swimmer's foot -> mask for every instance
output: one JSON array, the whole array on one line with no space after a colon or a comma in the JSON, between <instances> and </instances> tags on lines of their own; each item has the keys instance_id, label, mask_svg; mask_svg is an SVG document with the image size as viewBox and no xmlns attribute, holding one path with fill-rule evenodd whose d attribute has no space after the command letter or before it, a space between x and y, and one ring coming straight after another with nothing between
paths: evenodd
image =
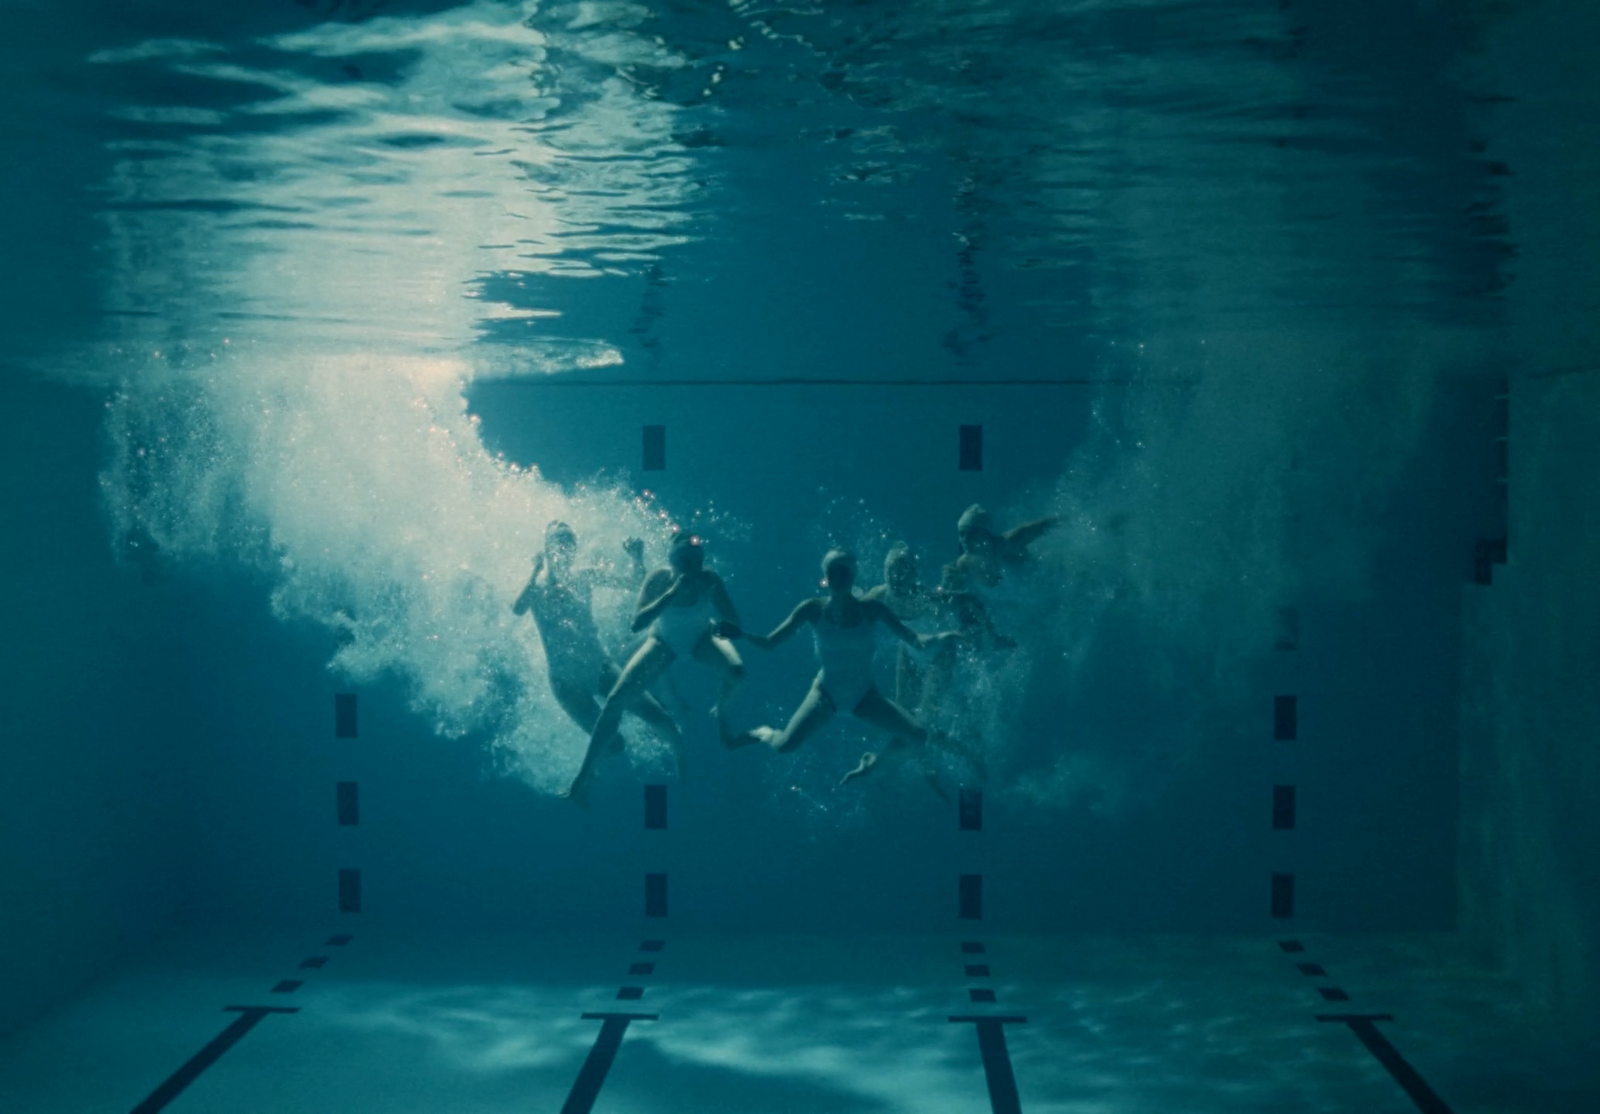
<instances>
[{"instance_id":1,"label":"swimmer's foot","mask_svg":"<svg viewBox=\"0 0 1600 1114\"><path fill-rule=\"evenodd\" d=\"M589 802L589 789L593 774L587 773L580 773L568 787L560 793L560 796L581 808L587 809Z\"/></svg>"},{"instance_id":2,"label":"swimmer's foot","mask_svg":"<svg viewBox=\"0 0 1600 1114\"><path fill-rule=\"evenodd\" d=\"M872 752L866 752L862 756L857 766L845 774L839 783L841 786L859 778L864 777L873 771L879 761L877 755Z\"/></svg>"},{"instance_id":3,"label":"swimmer's foot","mask_svg":"<svg viewBox=\"0 0 1600 1114\"><path fill-rule=\"evenodd\" d=\"M951 798L941 779L935 771L925 771L924 776L925 780L930 787L941 800L948 803Z\"/></svg>"}]
</instances>

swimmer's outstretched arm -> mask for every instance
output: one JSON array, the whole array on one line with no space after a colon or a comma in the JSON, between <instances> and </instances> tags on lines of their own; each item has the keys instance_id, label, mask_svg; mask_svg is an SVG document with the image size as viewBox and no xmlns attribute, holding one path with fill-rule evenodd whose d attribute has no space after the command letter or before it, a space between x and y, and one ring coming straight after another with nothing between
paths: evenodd
<instances>
[{"instance_id":1,"label":"swimmer's outstretched arm","mask_svg":"<svg viewBox=\"0 0 1600 1114\"><path fill-rule=\"evenodd\" d=\"M513 604L512 609L513 613L519 616L527 612L531 608L533 596L536 590L536 582L544 561L544 553L539 553L534 556L533 570L527 583Z\"/></svg>"},{"instance_id":2,"label":"swimmer's outstretched arm","mask_svg":"<svg viewBox=\"0 0 1600 1114\"><path fill-rule=\"evenodd\" d=\"M919 649L928 647L944 641L962 637L960 632L950 631L927 635L921 635L909 628L881 600L867 599L861 601L869 620L882 623L901 640Z\"/></svg>"},{"instance_id":3,"label":"swimmer's outstretched arm","mask_svg":"<svg viewBox=\"0 0 1600 1114\"><path fill-rule=\"evenodd\" d=\"M634 632L645 630L669 604L683 580L668 568L661 568L650 574L642 586L631 627Z\"/></svg>"},{"instance_id":4,"label":"swimmer's outstretched arm","mask_svg":"<svg viewBox=\"0 0 1600 1114\"><path fill-rule=\"evenodd\" d=\"M1059 522L1059 515L1050 515L1012 528L1000 536L1002 555L1013 560L1023 559L1027 547Z\"/></svg>"},{"instance_id":5,"label":"swimmer's outstretched arm","mask_svg":"<svg viewBox=\"0 0 1600 1114\"><path fill-rule=\"evenodd\" d=\"M787 640L803 624L814 621L821 615L825 601L819 598L812 598L801 602L782 623L766 636L741 630L736 623L720 624L717 633L722 637L730 639L744 638L762 649L770 649Z\"/></svg>"}]
</instances>

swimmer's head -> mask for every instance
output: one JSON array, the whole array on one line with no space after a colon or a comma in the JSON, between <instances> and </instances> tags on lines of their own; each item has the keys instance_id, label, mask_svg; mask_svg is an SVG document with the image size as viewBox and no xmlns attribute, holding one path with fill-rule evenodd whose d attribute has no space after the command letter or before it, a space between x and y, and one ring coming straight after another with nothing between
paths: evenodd
<instances>
[{"instance_id":1,"label":"swimmer's head","mask_svg":"<svg viewBox=\"0 0 1600 1114\"><path fill-rule=\"evenodd\" d=\"M973 504L966 509L958 520L957 527L958 536L962 549L966 551L982 548L991 543L994 537L989 513L980 504Z\"/></svg>"},{"instance_id":2,"label":"swimmer's head","mask_svg":"<svg viewBox=\"0 0 1600 1114\"><path fill-rule=\"evenodd\" d=\"M979 504L973 504L964 511L958 520L957 527L958 535L963 536L977 532L992 533L990 514Z\"/></svg>"},{"instance_id":3,"label":"swimmer's head","mask_svg":"<svg viewBox=\"0 0 1600 1114\"><path fill-rule=\"evenodd\" d=\"M836 591L848 591L854 582L857 568L856 556L849 550L841 547L834 547L824 557L821 565L825 585Z\"/></svg>"},{"instance_id":4,"label":"swimmer's head","mask_svg":"<svg viewBox=\"0 0 1600 1114\"><path fill-rule=\"evenodd\" d=\"M577 535L571 526L559 519L549 523L545 529L544 536L545 550L547 561L564 563L570 561L578 547Z\"/></svg>"},{"instance_id":5,"label":"swimmer's head","mask_svg":"<svg viewBox=\"0 0 1600 1114\"><path fill-rule=\"evenodd\" d=\"M884 570L885 581L891 590L897 593L908 591L916 583L917 573L915 559L908 546L903 541L892 546L885 559Z\"/></svg>"},{"instance_id":6,"label":"swimmer's head","mask_svg":"<svg viewBox=\"0 0 1600 1114\"><path fill-rule=\"evenodd\" d=\"M703 539L687 530L681 530L673 536L669 550L668 563L681 575L700 571L704 563Z\"/></svg>"}]
</instances>

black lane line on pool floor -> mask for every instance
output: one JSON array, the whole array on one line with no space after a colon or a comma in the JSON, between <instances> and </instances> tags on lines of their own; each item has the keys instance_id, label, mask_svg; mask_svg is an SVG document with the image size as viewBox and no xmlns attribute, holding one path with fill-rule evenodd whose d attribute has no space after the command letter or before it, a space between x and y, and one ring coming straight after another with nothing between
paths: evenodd
<instances>
[{"instance_id":1,"label":"black lane line on pool floor","mask_svg":"<svg viewBox=\"0 0 1600 1114\"><path fill-rule=\"evenodd\" d=\"M561 1114L589 1114L613 1062L629 1024L633 1021L656 1021L659 1015L620 1013L583 1013L582 1018L586 1020L602 1020L602 1027L561 1110Z\"/></svg>"},{"instance_id":2,"label":"black lane line on pool floor","mask_svg":"<svg viewBox=\"0 0 1600 1114\"><path fill-rule=\"evenodd\" d=\"M1377 1021L1394 1021L1393 1015L1384 1014L1318 1014L1316 1020L1322 1023L1344 1023L1384 1067L1423 1114L1453 1114L1452 1110L1400 1053L1376 1026ZM1324 978L1328 976L1323 964L1301 961L1295 965L1302 975L1309 978ZM1316 989L1325 1001L1350 1001L1350 995L1339 987L1320 986ZM1282 952L1300 954L1306 951L1302 942L1294 940L1279 940Z\"/></svg>"},{"instance_id":3,"label":"black lane line on pool floor","mask_svg":"<svg viewBox=\"0 0 1600 1114\"><path fill-rule=\"evenodd\" d=\"M132 1114L157 1114L246 1035L268 1014L294 1014L300 1012L298 1008L227 1006L223 1012L236 1012L242 1015L132 1110ZM271 993L278 994L293 993L305 984L303 979L285 979L272 986ZM354 938L349 933L329 936L324 945L330 947L346 947ZM301 968L320 969L329 961L327 956L315 956L302 961Z\"/></svg>"},{"instance_id":4,"label":"black lane line on pool floor","mask_svg":"<svg viewBox=\"0 0 1600 1114\"><path fill-rule=\"evenodd\" d=\"M561 1110L561 1114L587 1114L592 1109L616 1056L629 1024L633 1021L657 1021L660 1015L606 1012L584 1012L580 1018L587 1020L602 1020L603 1024ZM640 1000L646 988L634 986L619 987L617 1000ZM629 975L654 975L655 962L632 962L629 971ZM664 941L656 939L641 941L640 951L658 953L664 949Z\"/></svg>"},{"instance_id":5,"label":"black lane line on pool floor","mask_svg":"<svg viewBox=\"0 0 1600 1114\"><path fill-rule=\"evenodd\" d=\"M1334 1022L1346 1024L1366 1048L1373 1054L1408 1095L1423 1114L1452 1114L1451 1108L1438 1096L1421 1076L1376 1027L1376 1021L1393 1021L1392 1015L1380 1014L1364 1015L1350 1014L1346 1015L1316 1015L1319 1022Z\"/></svg>"},{"instance_id":6,"label":"black lane line on pool floor","mask_svg":"<svg viewBox=\"0 0 1600 1114\"><path fill-rule=\"evenodd\" d=\"M1028 1019L1020 1016L994 1016L961 1015L948 1017L951 1023L971 1023L976 1026L992 1111L996 1114L1021 1114L1020 1100L1003 1028L1004 1024L1024 1024ZM988 988L968 988L969 1000L975 1003L996 1003L996 992ZM992 978L989 964L964 964L964 973L969 978ZM985 942L966 941L959 944L963 955L987 954Z\"/></svg>"},{"instance_id":7,"label":"black lane line on pool floor","mask_svg":"<svg viewBox=\"0 0 1600 1114\"><path fill-rule=\"evenodd\" d=\"M137 1106L130 1114L155 1114L163 1109L176 1097L236 1044L269 1014L291 1014L299 1012L297 1008L225 1006L223 1012L238 1012L240 1016Z\"/></svg>"},{"instance_id":8,"label":"black lane line on pool floor","mask_svg":"<svg viewBox=\"0 0 1600 1114\"><path fill-rule=\"evenodd\" d=\"M1028 1018L1020 1016L992 1016L958 1015L947 1018L952 1023L969 1023L975 1025L993 1114L1021 1114L1020 1099L1004 1033L1005 1024L1025 1024Z\"/></svg>"}]
</instances>

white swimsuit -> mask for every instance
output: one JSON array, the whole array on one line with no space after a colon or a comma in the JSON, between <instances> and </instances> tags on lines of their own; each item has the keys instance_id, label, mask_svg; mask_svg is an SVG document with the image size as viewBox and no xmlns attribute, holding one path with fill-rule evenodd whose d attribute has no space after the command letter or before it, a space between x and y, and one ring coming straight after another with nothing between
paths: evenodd
<instances>
[{"instance_id":1,"label":"white swimsuit","mask_svg":"<svg viewBox=\"0 0 1600 1114\"><path fill-rule=\"evenodd\" d=\"M838 712L852 712L866 695L875 688L872 667L875 654L876 633L873 622L864 614L856 625L842 626L831 621L825 614L812 623L817 656L822 668L815 682L829 698Z\"/></svg>"},{"instance_id":2,"label":"white swimsuit","mask_svg":"<svg viewBox=\"0 0 1600 1114\"><path fill-rule=\"evenodd\" d=\"M702 636L707 633L709 621L717 614L708 592L702 591L699 598L694 603L683 606L669 605L658 614L650 629L651 635L670 649L680 658L690 655Z\"/></svg>"}]
</instances>

